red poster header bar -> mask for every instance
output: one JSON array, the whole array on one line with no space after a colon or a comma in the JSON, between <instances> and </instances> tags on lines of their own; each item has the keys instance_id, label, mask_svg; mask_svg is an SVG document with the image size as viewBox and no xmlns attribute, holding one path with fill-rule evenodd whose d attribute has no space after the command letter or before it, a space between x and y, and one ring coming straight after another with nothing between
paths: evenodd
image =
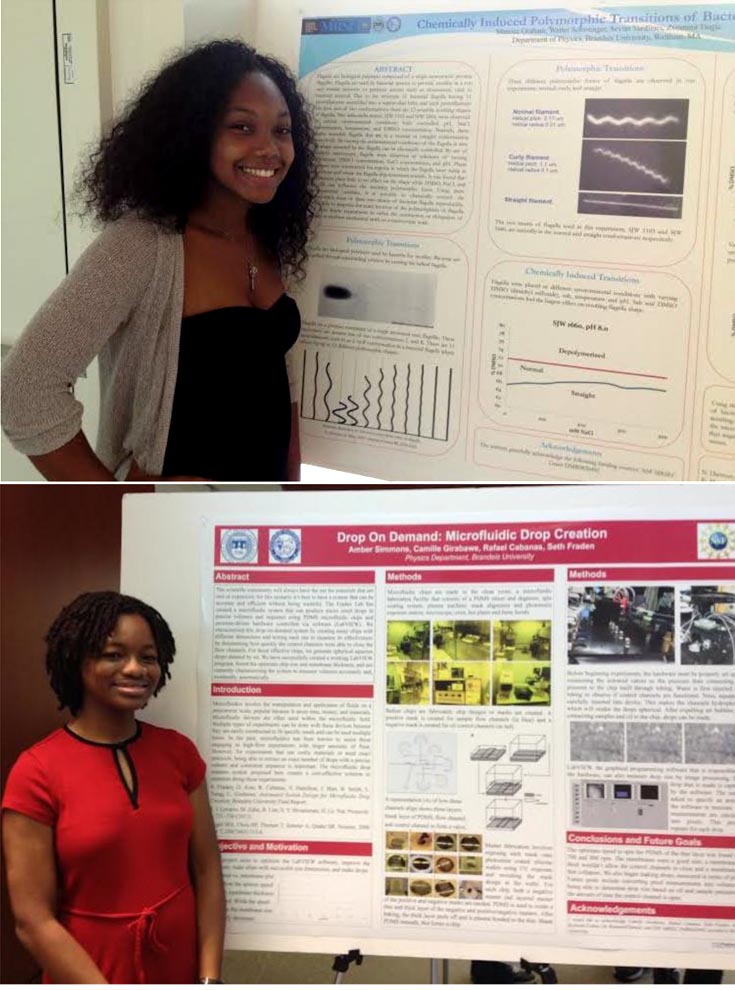
<instances>
[{"instance_id":1,"label":"red poster header bar","mask_svg":"<svg viewBox=\"0 0 735 990\"><path fill-rule=\"evenodd\" d=\"M273 585L278 584L375 584L375 572L341 571L337 572L313 571L297 569L292 571L276 571L272 570L264 571L250 570L246 571L222 570L216 570L214 579L216 584L235 584L244 583Z\"/></svg>"},{"instance_id":2,"label":"red poster header bar","mask_svg":"<svg viewBox=\"0 0 735 990\"><path fill-rule=\"evenodd\" d=\"M708 835L694 834L662 835L657 833L592 831L587 832L567 831L567 840L568 844L589 845L624 846L655 848L722 848L735 849L735 836L725 835Z\"/></svg>"},{"instance_id":3,"label":"red poster header bar","mask_svg":"<svg viewBox=\"0 0 735 990\"><path fill-rule=\"evenodd\" d=\"M735 919L735 906L647 903L604 901L606 902L569 900L566 905L568 914L608 916L653 917L686 918L719 919L723 920Z\"/></svg>"},{"instance_id":4,"label":"red poster header bar","mask_svg":"<svg viewBox=\"0 0 735 990\"><path fill-rule=\"evenodd\" d=\"M735 561L735 520L540 521L504 523L477 522L383 525L258 525L241 521L215 527L214 565L252 569L277 567L288 570L322 566L394 567L447 566L587 564L718 563Z\"/></svg>"},{"instance_id":5,"label":"red poster header bar","mask_svg":"<svg viewBox=\"0 0 735 990\"><path fill-rule=\"evenodd\" d=\"M393 584L461 583L489 583L554 582L554 573L552 569L490 569L464 570L386 571L386 583Z\"/></svg>"},{"instance_id":6,"label":"red poster header bar","mask_svg":"<svg viewBox=\"0 0 735 990\"><path fill-rule=\"evenodd\" d=\"M347 856L370 857L372 853L372 844L368 842L342 842L277 840L255 839L219 839L219 846L221 853L226 854L306 855L307 856Z\"/></svg>"},{"instance_id":7,"label":"red poster header bar","mask_svg":"<svg viewBox=\"0 0 735 990\"><path fill-rule=\"evenodd\" d=\"M605 581L635 583L649 581L687 581L703 583L722 582L735 582L735 566L719 565L721 566L687 567L635 568L568 568L568 580L575 583L596 582Z\"/></svg>"},{"instance_id":8,"label":"red poster header bar","mask_svg":"<svg viewBox=\"0 0 735 990\"><path fill-rule=\"evenodd\" d=\"M372 684L294 684L272 683L239 683L217 682L211 684L211 695L215 697L259 697L330 698L372 698L374 693Z\"/></svg>"}]
</instances>

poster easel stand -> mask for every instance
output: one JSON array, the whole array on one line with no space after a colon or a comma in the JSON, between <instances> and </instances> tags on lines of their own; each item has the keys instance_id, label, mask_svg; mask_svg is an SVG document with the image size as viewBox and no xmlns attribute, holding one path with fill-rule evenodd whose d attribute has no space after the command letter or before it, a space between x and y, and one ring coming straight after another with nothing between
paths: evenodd
<instances>
[{"instance_id":1,"label":"poster easel stand","mask_svg":"<svg viewBox=\"0 0 735 990\"><path fill-rule=\"evenodd\" d=\"M353 962L358 966L362 964L364 958L359 949L352 949L346 954L335 956L332 969L335 974L334 984L344 983L344 976ZM449 975L449 960L430 959L431 978L430 983L435 984L447 984Z\"/></svg>"},{"instance_id":2,"label":"poster easel stand","mask_svg":"<svg viewBox=\"0 0 735 990\"><path fill-rule=\"evenodd\" d=\"M535 975L541 983L548 984L558 983L558 979L555 970L549 964L543 963L531 963L521 957L520 964L522 970Z\"/></svg>"},{"instance_id":3,"label":"poster easel stand","mask_svg":"<svg viewBox=\"0 0 735 990\"><path fill-rule=\"evenodd\" d=\"M332 969L335 974L333 984L338 984L344 982L344 976L353 962L357 965L361 965L363 961L363 957L359 949L352 949L346 954L335 956Z\"/></svg>"}]
</instances>

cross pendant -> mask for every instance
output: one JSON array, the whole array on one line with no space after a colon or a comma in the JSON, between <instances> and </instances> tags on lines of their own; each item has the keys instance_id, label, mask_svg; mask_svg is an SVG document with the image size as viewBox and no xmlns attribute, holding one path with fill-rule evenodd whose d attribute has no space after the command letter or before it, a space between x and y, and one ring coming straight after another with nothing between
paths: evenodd
<instances>
[{"instance_id":1,"label":"cross pendant","mask_svg":"<svg viewBox=\"0 0 735 990\"><path fill-rule=\"evenodd\" d=\"M257 266L251 263L248 263L248 269L250 289L252 295L255 291L256 278L258 271Z\"/></svg>"}]
</instances>

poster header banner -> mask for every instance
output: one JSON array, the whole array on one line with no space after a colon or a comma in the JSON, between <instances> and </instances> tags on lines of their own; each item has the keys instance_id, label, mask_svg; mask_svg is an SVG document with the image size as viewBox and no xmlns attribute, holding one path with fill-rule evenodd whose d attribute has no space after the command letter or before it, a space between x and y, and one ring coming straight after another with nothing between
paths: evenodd
<instances>
[{"instance_id":1,"label":"poster header banner","mask_svg":"<svg viewBox=\"0 0 735 990\"><path fill-rule=\"evenodd\" d=\"M215 526L214 565L218 567L282 567L346 566L375 567L470 564L517 565L571 563L642 563L652 560L681 563L735 561L735 521L622 521L576 522L467 523L398 525L286 526L275 528L247 523Z\"/></svg>"},{"instance_id":2,"label":"poster header banner","mask_svg":"<svg viewBox=\"0 0 735 990\"><path fill-rule=\"evenodd\" d=\"M501 38L514 47L536 43L619 44L732 53L735 49L735 4L679 5L660 4L636 7L604 7L587 12L559 8L498 11L474 11L419 14L313 17L303 18L300 73L304 75L344 55L374 45L401 38L463 34Z\"/></svg>"}]
</instances>

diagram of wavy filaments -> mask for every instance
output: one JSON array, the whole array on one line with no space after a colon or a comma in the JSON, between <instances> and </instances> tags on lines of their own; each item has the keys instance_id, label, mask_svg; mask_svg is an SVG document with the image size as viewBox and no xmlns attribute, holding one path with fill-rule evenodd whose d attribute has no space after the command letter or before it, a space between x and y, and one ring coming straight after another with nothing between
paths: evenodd
<instances>
[{"instance_id":1,"label":"diagram of wavy filaments","mask_svg":"<svg viewBox=\"0 0 735 990\"><path fill-rule=\"evenodd\" d=\"M599 125L610 124L620 127L630 125L638 127L657 126L664 126L670 123L680 123L680 119L676 116L671 114L659 118L652 116L647 116L638 118L631 116L617 117L610 115L596 116L588 112L586 115L588 121L594 125Z\"/></svg>"},{"instance_id":2,"label":"diagram of wavy filaments","mask_svg":"<svg viewBox=\"0 0 735 990\"><path fill-rule=\"evenodd\" d=\"M318 351L305 349L302 373L301 418L339 425L446 441L449 435L453 369L416 362L395 362L386 368L367 365L361 362L324 360Z\"/></svg>"},{"instance_id":3,"label":"diagram of wavy filaments","mask_svg":"<svg viewBox=\"0 0 735 990\"><path fill-rule=\"evenodd\" d=\"M641 172L664 185L669 185L671 179L652 169L640 162L621 154L602 147L594 147L594 153L600 154L624 164Z\"/></svg>"}]
</instances>

